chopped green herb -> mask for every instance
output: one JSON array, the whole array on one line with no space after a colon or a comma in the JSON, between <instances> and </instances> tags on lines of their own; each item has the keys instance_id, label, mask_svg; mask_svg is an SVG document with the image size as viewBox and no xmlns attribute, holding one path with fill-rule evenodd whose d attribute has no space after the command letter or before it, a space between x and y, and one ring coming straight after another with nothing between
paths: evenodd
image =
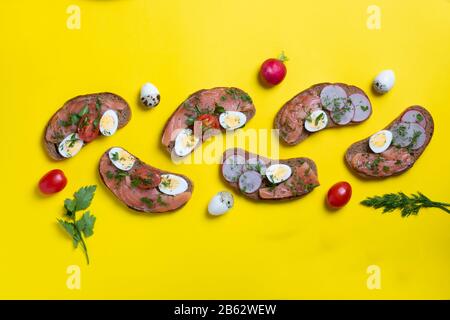
<instances>
[{"instance_id":1,"label":"chopped green herb","mask_svg":"<svg viewBox=\"0 0 450 320\"><path fill-rule=\"evenodd\" d=\"M404 137L406 136L407 132L406 126L402 125L401 125L397 128L397 132L399 136Z\"/></svg>"},{"instance_id":2,"label":"chopped green herb","mask_svg":"<svg viewBox=\"0 0 450 320\"><path fill-rule=\"evenodd\" d=\"M97 112L100 112L101 110L102 103L101 101L97 96L96 103L96 108Z\"/></svg>"},{"instance_id":3,"label":"chopped green herb","mask_svg":"<svg viewBox=\"0 0 450 320\"><path fill-rule=\"evenodd\" d=\"M113 154L112 152L112 160L117 161L119 160L119 156L118 152L114 152Z\"/></svg>"},{"instance_id":4,"label":"chopped green herb","mask_svg":"<svg viewBox=\"0 0 450 320\"><path fill-rule=\"evenodd\" d=\"M171 180L169 179L164 179L161 181L161 185L167 188L168 186L169 188L171 184Z\"/></svg>"},{"instance_id":5,"label":"chopped green herb","mask_svg":"<svg viewBox=\"0 0 450 320\"><path fill-rule=\"evenodd\" d=\"M158 195L157 202L159 204L162 206L167 206L167 203L163 201L163 200L161 196L162 195Z\"/></svg>"},{"instance_id":6,"label":"chopped green herb","mask_svg":"<svg viewBox=\"0 0 450 320\"><path fill-rule=\"evenodd\" d=\"M361 110L365 112L368 111L369 107L367 106L360 106Z\"/></svg>"},{"instance_id":7,"label":"chopped green herb","mask_svg":"<svg viewBox=\"0 0 450 320\"><path fill-rule=\"evenodd\" d=\"M248 94L244 93L243 92L240 96L241 101L251 103L253 102L251 98Z\"/></svg>"},{"instance_id":8,"label":"chopped green herb","mask_svg":"<svg viewBox=\"0 0 450 320\"><path fill-rule=\"evenodd\" d=\"M412 136L411 142L408 146L408 152L411 152L413 148L417 144L418 138L421 136L422 132L420 131L414 131L413 138Z\"/></svg>"},{"instance_id":9,"label":"chopped green herb","mask_svg":"<svg viewBox=\"0 0 450 320\"><path fill-rule=\"evenodd\" d=\"M224 107L216 103L215 104L214 114L218 115L224 112L225 112L225 111Z\"/></svg>"},{"instance_id":10,"label":"chopped green herb","mask_svg":"<svg viewBox=\"0 0 450 320\"><path fill-rule=\"evenodd\" d=\"M383 166L382 170L384 171L382 172L388 173L390 170L391 169L387 166Z\"/></svg>"},{"instance_id":11,"label":"chopped green herb","mask_svg":"<svg viewBox=\"0 0 450 320\"><path fill-rule=\"evenodd\" d=\"M142 181L138 178L133 178L131 181L131 186L134 188L139 186L141 182Z\"/></svg>"},{"instance_id":12,"label":"chopped green herb","mask_svg":"<svg viewBox=\"0 0 450 320\"><path fill-rule=\"evenodd\" d=\"M142 197L140 200L149 207L150 207L150 208L154 206L154 204L153 200L150 199L146 197Z\"/></svg>"},{"instance_id":13,"label":"chopped green herb","mask_svg":"<svg viewBox=\"0 0 450 320\"><path fill-rule=\"evenodd\" d=\"M418 113L417 114L416 116L417 122L420 122L424 120L424 116L423 118L422 114Z\"/></svg>"},{"instance_id":14,"label":"chopped green herb","mask_svg":"<svg viewBox=\"0 0 450 320\"><path fill-rule=\"evenodd\" d=\"M316 127L319 123L321 119L322 120L323 119L325 114L323 113L321 113L318 117L316 117L315 121L315 125Z\"/></svg>"},{"instance_id":15,"label":"chopped green herb","mask_svg":"<svg viewBox=\"0 0 450 320\"><path fill-rule=\"evenodd\" d=\"M82 110L78 113L78 116L81 117L88 113L89 111L89 109L87 105L85 105Z\"/></svg>"}]
</instances>

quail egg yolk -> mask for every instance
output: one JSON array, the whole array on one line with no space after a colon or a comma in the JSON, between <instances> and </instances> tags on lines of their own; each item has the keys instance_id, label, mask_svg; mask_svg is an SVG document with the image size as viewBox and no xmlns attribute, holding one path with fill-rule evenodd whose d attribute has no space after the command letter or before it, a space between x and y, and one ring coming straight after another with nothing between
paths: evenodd
<instances>
[{"instance_id":1,"label":"quail egg yolk","mask_svg":"<svg viewBox=\"0 0 450 320\"><path fill-rule=\"evenodd\" d=\"M227 115L224 119L225 125L231 128L232 128L236 127L240 125L240 117L236 115Z\"/></svg>"},{"instance_id":2,"label":"quail egg yolk","mask_svg":"<svg viewBox=\"0 0 450 320\"><path fill-rule=\"evenodd\" d=\"M383 133L381 133L373 137L372 144L376 147L383 147L386 143L387 139L385 134Z\"/></svg>"},{"instance_id":3,"label":"quail egg yolk","mask_svg":"<svg viewBox=\"0 0 450 320\"><path fill-rule=\"evenodd\" d=\"M172 179L167 177L163 177L161 183L162 187L163 185L165 189L172 191L176 189L179 186L180 182L176 179Z\"/></svg>"},{"instance_id":4,"label":"quail egg yolk","mask_svg":"<svg viewBox=\"0 0 450 320\"><path fill-rule=\"evenodd\" d=\"M288 173L288 171L286 167L285 167L280 166L276 168L272 175L274 181L275 180L282 180Z\"/></svg>"},{"instance_id":5,"label":"quail egg yolk","mask_svg":"<svg viewBox=\"0 0 450 320\"><path fill-rule=\"evenodd\" d=\"M197 143L196 138L194 135L187 135L183 137L182 142L181 142L183 146L189 147L193 147Z\"/></svg>"},{"instance_id":6,"label":"quail egg yolk","mask_svg":"<svg viewBox=\"0 0 450 320\"><path fill-rule=\"evenodd\" d=\"M100 123L101 128L102 128L107 131L112 131L110 130L114 129L114 124L115 124L114 120L112 116L108 115L101 118Z\"/></svg>"},{"instance_id":7,"label":"quail egg yolk","mask_svg":"<svg viewBox=\"0 0 450 320\"><path fill-rule=\"evenodd\" d=\"M124 167L132 167L134 163L135 160L133 156L127 152L123 150L122 151L118 151L118 155L119 161Z\"/></svg>"}]
</instances>

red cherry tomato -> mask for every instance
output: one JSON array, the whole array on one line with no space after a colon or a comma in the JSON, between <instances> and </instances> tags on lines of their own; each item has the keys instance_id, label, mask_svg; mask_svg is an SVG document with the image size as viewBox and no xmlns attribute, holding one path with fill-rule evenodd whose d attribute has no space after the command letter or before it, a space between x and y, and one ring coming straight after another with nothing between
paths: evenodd
<instances>
[{"instance_id":1,"label":"red cherry tomato","mask_svg":"<svg viewBox=\"0 0 450 320\"><path fill-rule=\"evenodd\" d=\"M79 122L78 127L78 134L81 140L82 140L87 143L90 142L96 138L99 134L99 126L97 122L96 124L97 115L98 114L94 113L89 112L89 113L82 116Z\"/></svg>"},{"instance_id":2,"label":"red cherry tomato","mask_svg":"<svg viewBox=\"0 0 450 320\"><path fill-rule=\"evenodd\" d=\"M40 180L39 183L39 188L43 194L52 194L60 191L64 189L67 183L67 179L62 171L58 169L54 169L45 174Z\"/></svg>"},{"instance_id":3,"label":"red cherry tomato","mask_svg":"<svg viewBox=\"0 0 450 320\"><path fill-rule=\"evenodd\" d=\"M347 182L342 181L337 183L330 188L328 192L327 198L327 202L330 207L335 208L340 208L344 206L348 203L350 199L352 194L352 190L351 185Z\"/></svg>"},{"instance_id":4,"label":"red cherry tomato","mask_svg":"<svg viewBox=\"0 0 450 320\"><path fill-rule=\"evenodd\" d=\"M151 189L157 187L161 181L161 177L159 173L155 171L150 170L148 167L142 166L138 168L134 170L135 171L131 174L132 182L136 184L134 185L141 189Z\"/></svg>"},{"instance_id":5,"label":"red cherry tomato","mask_svg":"<svg viewBox=\"0 0 450 320\"><path fill-rule=\"evenodd\" d=\"M217 118L213 115L209 114L203 114L198 117L197 120L202 122L203 127L218 129L219 127L219 122Z\"/></svg>"},{"instance_id":6,"label":"red cherry tomato","mask_svg":"<svg viewBox=\"0 0 450 320\"><path fill-rule=\"evenodd\" d=\"M285 78L287 71L286 67L284 63L287 59L282 52L278 59L270 58L272 59L265 60L261 67L260 74L261 77L266 84L273 85L277 85Z\"/></svg>"}]
</instances>

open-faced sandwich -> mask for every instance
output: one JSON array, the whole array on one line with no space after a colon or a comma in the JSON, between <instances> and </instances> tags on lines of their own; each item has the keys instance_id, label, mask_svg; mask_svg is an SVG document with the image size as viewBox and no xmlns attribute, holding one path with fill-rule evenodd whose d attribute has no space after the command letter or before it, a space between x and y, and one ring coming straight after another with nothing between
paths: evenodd
<instances>
[{"instance_id":1,"label":"open-faced sandwich","mask_svg":"<svg viewBox=\"0 0 450 320\"><path fill-rule=\"evenodd\" d=\"M322 83L314 85L298 94L286 103L284 105L277 114L274 123L274 127L279 130L279 135L282 141L289 145L295 145L301 142L314 133L327 128L361 123L369 118L372 113L372 108L368 97L363 90L355 86L338 83L333 84L329 83Z\"/></svg>"},{"instance_id":2,"label":"open-faced sandwich","mask_svg":"<svg viewBox=\"0 0 450 320\"><path fill-rule=\"evenodd\" d=\"M99 168L99 172L102 179L105 184L114 194L117 198L131 208L138 211L145 212L165 212L175 210L186 204L192 196L193 184L186 176L169 172L155 168L145 163L122 148L118 147L114 147L106 151L100 159Z\"/></svg>"},{"instance_id":3,"label":"open-faced sandwich","mask_svg":"<svg viewBox=\"0 0 450 320\"><path fill-rule=\"evenodd\" d=\"M45 148L50 157L56 160L61 160L75 156L81 149L86 144L96 139L99 135L110 136L128 123L131 117L131 110L128 104L124 99L117 95L112 93L98 93L78 96L66 102L52 117L48 123L44 137L44 142Z\"/></svg>"},{"instance_id":4,"label":"open-faced sandwich","mask_svg":"<svg viewBox=\"0 0 450 320\"><path fill-rule=\"evenodd\" d=\"M272 160L246 151L238 148L233 148L225 151L223 155L221 167L221 173L223 177L231 186L240 191L243 195L256 200L284 200L297 198L309 193L319 185L317 167L313 160L306 158L295 158L283 160Z\"/></svg>"},{"instance_id":5,"label":"open-faced sandwich","mask_svg":"<svg viewBox=\"0 0 450 320\"><path fill-rule=\"evenodd\" d=\"M434 123L431 114L424 108L420 106L412 106L407 109L384 129L374 134L368 138L355 143L349 147L345 155L345 159L348 166L359 175L366 178L384 178L400 174L411 168L424 151L432 137L434 129Z\"/></svg>"},{"instance_id":6,"label":"open-faced sandwich","mask_svg":"<svg viewBox=\"0 0 450 320\"><path fill-rule=\"evenodd\" d=\"M252 101L249 95L240 89L231 87L220 87L207 90L201 90L194 93L177 108L168 121L165 126L162 138L162 143L168 152L173 154L178 157L183 157L189 154L204 141L213 136L225 131L232 131L242 127L254 116L256 111Z\"/></svg>"}]
</instances>

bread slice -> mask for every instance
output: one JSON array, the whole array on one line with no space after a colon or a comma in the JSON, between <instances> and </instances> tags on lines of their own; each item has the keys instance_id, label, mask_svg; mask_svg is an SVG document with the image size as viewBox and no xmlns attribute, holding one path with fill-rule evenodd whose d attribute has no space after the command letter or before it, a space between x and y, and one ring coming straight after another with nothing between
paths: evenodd
<instances>
[{"instance_id":1,"label":"bread slice","mask_svg":"<svg viewBox=\"0 0 450 320\"><path fill-rule=\"evenodd\" d=\"M220 169L221 176L225 182L245 196L251 199L261 201L273 201L290 200L302 197L312 191L316 187L320 185L318 179L318 171L315 162L311 159L304 157L277 160L266 158L239 148L233 148L226 150L223 154ZM249 193L244 192L239 188L239 181L231 182L225 178L223 169L225 160L234 155L238 155L244 157L248 162L248 159L261 159L266 165L268 167L273 164L285 164L292 168L292 174L289 179L275 186L271 184L269 180L263 174L262 184L255 192ZM311 172L306 174L308 177L302 182L305 177L296 174L296 169L304 166ZM276 196L277 188L282 188L291 184L291 187L286 187L287 193L283 193L283 196ZM260 193L261 189L266 190L266 188L273 189L273 191L264 192L270 195L262 197ZM300 189L295 189L295 187L299 187ZM273 197L269 193L272 192Z\"/></svg>"},{"instance_id":2,"label":"bread slice","mask_svg":"<svg viewBox=\"0 0 450 320\"><path fill-rule=\"evenodd\" d=\"M350 169L363 178L372 179L379 179L401 174L410 169L422 154L430 142L434 132L434 122L430 112L421 106L415 105L404 110L400 115L384 128L384 130L389 130L393 128L393 126L401 122L402 117L409 111L419 111L423 116L426 124L424 128L425 134L425 140L423 144L420 148L413 150L406 148L391 147L401 150L402 149L406 149L410 155L412 160L410 163L400 170L389 172L378 172L378 174L367 174L357 169L352 165L352 161L357 154L374 154L369 145L369 137L353 144L349 147L345 154L345 162Z\"/></svg>"},{"instance_id":3,"label":"bread slice","mask_svg":"<svg viewBox=\"0 0 450 320\"><path fill-rule=\"evenodd\" d=\"M304 99L308 97L315 97L315 109L321 109L328 115L328 123L326 128L340 127L345 126L358 124L364 121L370 117L372 113L372 109L369 97L367 95L363 90L355 86L342 83L320 83L314 85L307 89L299 93L283 105L283 106L278 112L274 120L274 128L279 130L280 141L288 145L296 145L303 141L311 135L317 133L307 131L304 127L304 122L306 118L304 114L297 117L297 121L294 126L296 130L301 130L301 134L294 139L287 138L290 132L294 131L294 128L290 128L288 124L283 121L286 117L286 113L289 108L294 108L297 110L304 110L305 108ZM359 121L352 121L347 124L339 125L332 120L330 111L323 107L322 102L320 99L320 95L323 89L329 85L341 87L349 97L354 94L359 94L365 97L369 104L369 110L366 119Z\"/></svg>"},{"instance_id":4,"label":"bread slice","mask_svg":"<svg viewBox=\"0 0 450 320\"><path fill-rule=\"evenodd\" d=\"M60 125L60 121L66 119L70 113L79 113L85 105L96 103L97 99L102 102L102 113L108 109L112 109L116 111L118 116L118 129L123 127L131 120L131 109L126 101L121 97L112 93L105 92L103 93L81 95L73 98L64 103L62 107L56 111L47 124L44 135L44 147L48 155L55 160L62 160L66 159L59 154L58 149L58 140L62 140L63 138L71 133L75 133L77 129L76 126L64 127ZM61 130L62 134L57 138L55 137L55 133L60 133Z\"/></svg>"},{"instance_id":5,"label":"bread slice","mask_svg":"<svg viewBox=\"0 0 450 320\"><path fill-rule=\"evenodd\" d=\"M110 191L124 204L135 211L151 213L161 213L176 210L184 206L191 198L194 186L192 181L187 177L183 175L174 173L156 168L145 163L138 158L134 156L136 160L132 169L127 172L122 171L116 168L109 157L109 148L102 156L99 163L98 171L103 182ZM141 189L137 186L133 186L132 178L134 170L142 167L152 172L160 177L162 174L172 174L182 178L187 182L188 186L187 190L180 194L173 196L167 195L158 190L158 185L148 189ZM118 172L127 174L121 179L116 178ZM142 198L150 199L142 202Z\"/></svg>"}]
</instances>

